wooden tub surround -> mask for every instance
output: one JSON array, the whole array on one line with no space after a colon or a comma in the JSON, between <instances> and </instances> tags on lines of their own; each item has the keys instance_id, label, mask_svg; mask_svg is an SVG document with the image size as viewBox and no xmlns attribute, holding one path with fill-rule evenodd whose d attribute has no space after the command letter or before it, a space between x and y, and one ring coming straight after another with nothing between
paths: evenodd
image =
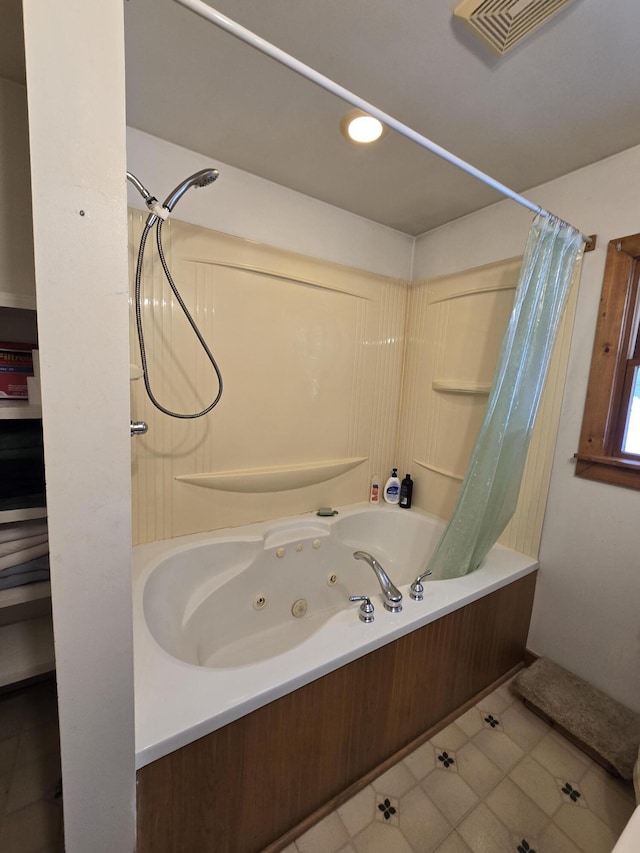
<instances>
[{"instance_id":1,"label":"wooden tub surround","mask_svg":"<svg viewBox=\"0 0 640 853\"><path fill-rule=\"evenodd\" d=\"M348 799L411 745L415 747L479 694L521 664L524 657L536 579L534 572L314 681L192 743L139 769L137 776L138 853L183 853L187 851L226 853L276 853L340 803Z\"/></svg>"}]
</instances>

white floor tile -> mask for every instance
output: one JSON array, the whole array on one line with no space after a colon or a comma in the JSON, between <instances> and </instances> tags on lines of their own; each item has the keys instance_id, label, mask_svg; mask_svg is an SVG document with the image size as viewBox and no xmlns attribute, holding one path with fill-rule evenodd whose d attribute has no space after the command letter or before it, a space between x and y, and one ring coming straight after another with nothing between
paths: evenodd
<instances>
[{"instance_id":1,"label":"white floor tile","mask_svg":"<svg viewBox=\"0 0 640 853\"><path fill-rule=\"evenodd\" d=\"M57 720L25 730L20 734L16 763L18 767L46 756L59 753L60 748L59 737L59 728Z\"/></svg>"},{"instance_id":2,"label":"white floor tile","mask_svg":"<svg viewBox=\"0 0 640 853\"><path fill-rule=\"evenodd\" d=\"M56 685L54 679L47 679L21 691L23 699L23 711L22 730L27 729L57 720L58 711Z\"/></svg>"},{"instance_id":3,"label":"white floor tile","mask_svg":"<svg viewBox=\"0 0 640 853\"><path fill-rule=\"evenodd\" d=\"M348 801L337 809L338 814L344 824L349 836L354 837L366 827L375 818L376 800L376 793L371 785L369 785L358 793Z\"/></svg>"},{"instance_id":4,"label":"white floor tile","mask_svg":"<svg viewBox=\"0 0 640 853\"><path fill-rule=\"evenodd\" d=\"M589 770L580 782L580 790L584 796L590 810L595 814L619 836L634 811L634 804L613 785L592 770Z\"/></svg>"},{"instance_id":5,"label":"white floor tile","mask_svg":"<svg viewBox=\"0 0 640 853\"><path fill-rule=\"evenodd\" d=\"M561 777L567 780L571 779L579 782L590 767L579 757L566 741L559 740L558 735L551 731L534 746L530 752L531 756L549 771L554 777Z\"/></svg>"},{"instance_id":6,"label":"white floor tile","mask_svg":"<svg viewBox=\"0 0 640 853\"><path fill-rule=\"evenodd\" d=\"M31 762L16 769L12 779L5 807L8 814L40 800L53 798L55 787L61 775L59 755L54 754L37 761Z\"/></svg>"},{"instance_id":7,"label":"white floor tile","mask_svg":"<svg viewBox=\"0 0 640 853\"><path fill-rule=\"evenodd\" d=\"M435 749L432 743L429 741L419 747L403 760L405 765L416 778L418 781L422 779L436 767L436 758Z\"/></svg>"},{"instance_id":8,"label":"white floor tile","mask_svg":"<svg viewBox=\"0 0 640 853\"><path fill-rule=\"evenodd\" d=\"M42 802L37 802L6 816L0 825L0 850L15 853L38 853L43 849L51 846L52 839L58 839L61 817L61 810L58 805Z\"/></svg>"},{"instance_id":9,"label":"white floor tile","mask_svg":"<svg viewBox=\"0 0 640 853\"><path fill-rule=\"evenodd\" d=\"M372 782L373 789L379 794L396 797L401 797L417 784L418 780L403 762L400 762L394 766Z\"/></svg>"},{"instance_id":10,"label":"white floor tile","mask_svg":"<svg viewBox=\"0 0 640 853\"><path fill-rule=\"evenodd\" d=\"M471 853L470 849L463 840L461 836L456 832L452 832L446 839L437 849L436 853Z\"/></svg>"},{"instance_id":11,"label":"white floor tile","mask_svg":"<svg viewBox=\"0 0 640 853\"><path fill-rule=\"evenodd\" d=\"M456 826L461 819L478 803L479 797L459 774L443 773L434 771L421 782L424 791L435 804L452 826Z\"/></svg>"},{"instance_id":12,"label":"white floor tile","mask_svg":"<svg viewBox=\"0 0 640 853\"><path fill-rule=\"evenodd\" d=\"M0 739L3 739L16 736L22 731L26 706L23 692L0 695Z\"/></svg>"},{"instance_id":13,"label":"white floor tile","mask_svg":"<svg viewBox=\"0 0 640 853\"><path fill-rule=\"evenodd\" d=\"M458 772L481 799L503 779L504 772L491 761L471 740L456 753Z\"/></svg>"},{"instance_id":14,"label":"white floor tile","mask_svg":"<svg viewBox=\"0 0 640 853\"><path fill-rule=\"evenodd\" d=\"M399 828L382 824L378 822L373 822L353 840L358 853L414 853L411 847Z\"/></svg>"},{"instance_id":15,"label":"white floor tile","mask_svg":"<svg viewBox=\"0 0 640 853\"><path fill-rule=\"evenodd\" d=\"M540 846L540 853L583 853L555 824L551 823L543 830L538 839Z\"/></svg>"},{"instance_id":16,"label":"white floor tile","mask_svg":"<svg viewBox=\"0 0 640 853\"><path fill-rule=\"evenodd\" d=\"M526 709L521 703L516 702L502 713L500 719L503 731L519 746L526 751L530 750L549 732L550 728L547 724L534 714Z\"/></svg>"},{"instance_id":17,"label":"white floor tile","mask_svg":"<svg viewBox=\"0 0 640 853\"><path fill-rule=\"evenodd\" d=\"M549 733L550 738L554 739L564 747L575 759L589 768L593 766L595 762L581 749L566 738L559 732L555 728L551 727Z\"/></svg>"},{"instance_id":18,"label":"white floor tile","mask_svg":"<svg viewBox=\"0 0 640 853\"><path fill-rule=\"evenodd\" d=\"M400 828L411 846L414 853L432 853L451 831L452 827L435 805L426 795L420 787L416 787L400 800L399 806Z\"/></svg>"},{"instance_id":19,"label":"white floor tile","mask_svg":"<svg viewBox=\"0 0 640 853\"><path fill-rule=\"evenodd\" d=\"M18 749L19 739L19 735L7 738L0 739L0 776L13 773Z\"/></svg>"},{"instance_id":20,"label":"white floor tile","mask_svg":"<svg viewBox=\"0 0 640 853\"><path fill-rule=\"evenodd\" d=\"M483 719L483 715L477 707L473 707L456 720L456 725L470 738L471 738L484 728Z\"/></svg>"},{"instance_id":21,"label":"white floor tile","mask_svg":"<svg viewBox=\"0 0 640 853\"><path fill-rule=\"evenodd\" d=\"M512 833L521 838L529 838L538 836L550 820L547 815L513 782L509 778L505 778L485 799L485 803L508 829Z\"/></svg>"},{"instance_id":22,"label":"white floor tile","mask_svg":"<svg viewBox=\"0 0 640 853\"><path fill-rule=\"evenodd\" d=\"M5 812L6 801L11 783L12 775L9 774L4 776L0 776L0 823Z\"/></svg>"},{"instance_id":23,"label":"white floor tile","mask_svg":"<svg viewBox=\"0 0 640 853\"><path fill-rule=\"evenodd\" d=\"M593 761L590 767L590 771L603 778L606 782L617 790L620 794L628 799L635 805L637 805L635 792L633 782L629 780L624 780L620 778L612 776L605 768Z\"/></svg>"},{"instance_id":24,"label":"white floor tile","mask_svg":"<svg viewBox=\"0 0 640 853\"><path fill-rule=\"evenodd\" d=\"M498 717L515 701L515 697L509 692L505 688L501 687L489 694L477 703L479 710L485 714L490 713Z\"/></svg>"},{"instance_id":25,"label":"white floor tile","mask_svg":"<svg viewBox=\"0 0 640 853\"><path fill-rule=\"evenodd\" d=\"M527 755L509 772L509 777L541 809L551 818L563 803L563 798L555 777L529 755Z\"/></svg>"},{"instance_id":26,"label":"white floor tile","mask_svg":"<svg viewBox=\"0 0 640 853\"><path fill-rule=\"evenodd\" d=\"M296 840L296 845L300 853L336 853L344 847L349 841L347 832L336 812L333 812Z\"/></svg>"},{"instance_id":27,"label":"white floor tile","mask_svg":"<svg viewBox=\"0 0 640 853\"><path fill-rule=\"evenodd\" d=\"M522 758L524 751L505 734L497 730L493 730L489 728L481 730L473 739L473 743L497 766L505 773L509 771Z\"/></svg>"},{"instance_id":28,"label":"white floor tile","mask_svg":"<svg viewBox=\"0 0 640 853\"><path fill-rule=\"evenodd\" d=\"M467 742L468 736L456 723L452 723L444 729L436 734L430 741L436 749L454 752L461 747Z\"/></svg>"},{"instance_id":29,"label":"white floor tile","mask_svg":"<svg viewBox=\"0 0 640 853\"><path fill-rule=\"evenodd\" d=\"M480 803L458 827L457 831L473 853L514 853L513 847L508 830L484 803Z\"/></svg>"},{"instance_id":30,"label":"white floor tile","mask_svg":"<svg viewBox=\"0 0 640 853\"><path fill-rule=\"evenodd\" d=\"M595 815L587 809L580 809L565 803L554 816L554 824L578 846L583 853L611 853L618 836Z\"/></svg>"}]
</instances>

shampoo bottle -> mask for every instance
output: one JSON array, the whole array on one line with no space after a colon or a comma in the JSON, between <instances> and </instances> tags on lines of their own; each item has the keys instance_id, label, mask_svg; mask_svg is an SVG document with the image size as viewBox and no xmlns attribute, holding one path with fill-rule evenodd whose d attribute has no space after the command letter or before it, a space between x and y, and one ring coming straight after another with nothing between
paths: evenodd
<instances>
[{"instance_id":1,"label":"shampoo bottle","mask_svg":"<svg viewBox=\"0 0 640 853\"><path fill-rule=\"evenodd\" d=\"M398 504L400 499L400 482L397 476L397 469L393 468L392 474L386 482L383 495L385 502L392 504Z\"/></svg>"},{"instance_id":2,"label":"shampoo bottle","mask_svg":"<svg viewBox=\"0 0 640 853\"><path fill-rule=\"evenodd\" d=\"M406 474L405 478L402 481L400 488L400 495L399 506L403 508L411 508L413 483L409 474Z\"/></svg>"},{"instance_id":3,"label":"shampoo bottle","mask_svg":"<svg viewBox=\"0 0 640 853\"><path fill-rule=\"evenodd\" d=\"M370 497L369 499L371 504L379 504L380 496L379 497L380 485L380 479L378 474L373 474L371 482Z\"/></svg>"}]
</instances>

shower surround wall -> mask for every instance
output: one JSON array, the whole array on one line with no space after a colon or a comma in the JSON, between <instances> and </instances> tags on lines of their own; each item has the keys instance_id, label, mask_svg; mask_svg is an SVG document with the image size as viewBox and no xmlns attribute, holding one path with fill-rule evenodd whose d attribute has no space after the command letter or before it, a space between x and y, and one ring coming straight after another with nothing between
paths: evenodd
<instances>
[{"instance_id":1,"label":"shower surround wall","mask_svg":"<svg viewBox=\"0 0 640 853\"><path fill-rule=\"evenodd\" d=\"M132 417L150 422L150 433L133 441L134 542L144 542L367 499L370 475L398 465L415 476L414 505L448 519L483 415L516 284L519 257L409 285L413 240L408 237L130 128L128 132L129 166L160 196L181 177L214 164L222 175L207 192L189 194L177 214L193 224L170 219L163 229L168 261L221 366L226 389L218 409L199 421L176 421L159 414L147 401L141 381L132 382ZM215 378L178 309L172 309L151 239L146 252L144 285L146 337L159 362L151 365L152 387L162 403L186 412L203 408L216 394ZM574 286L533 438L518 508L500 543L537 557L562 394L576 290ZM145 213L130 212L130 266L132 270ZM293 467L303 468L303 489L285 482ZM340 463L344 473L317 470L328 463ZM140 361L132 324L131 359ZM131 206L140 208L140 197L130 189ZM260 485L237 490L247 477ZM198 484L208 474L211 488ZM457 246L454 255L464 254L466 246ZM523 215L522 245L528 221Z\"/></svg>"},{"instance_id":2,"label":"shower surround wall","mask_svg":"<svg viewBox=\"0 0 640 853\"><path fill-rule=\"evenodd\" d=\"M177 283L221 369L225 383L223 397L212 415L194 420L171 419L157 411L148 400L142 382L133 382L132 418L148 422L150 432L133 443L134 541L143 542L313 510L320 506L353 503L366 498L371 472L385 471L393 462L399 407L408 283L307 257L170 219L163 229L165 253ZM214 373L162 277L159 261L149 250L145 255L143 320L152 387L161 404L178 412L200 411L218 392ZM130 243L134 254L146 216L134 210L130 215ZM132 354L138 350L132 338Z\"/></svg>"},{"instance_id":3,"label":"shower surround wall","mask_svg":"<svg viewBox=\"0 0 640 853\"><path fill-rule=\"evenodd\" d=\"M142 382L133 382L132 417L149 422L149 433L134 442L134 540L140 543L366 500L371 476L398 464L416 478L415 505L445 519L449 518L482 419L518 276L519 258L412 285L169 219L163 230L166 255L177 281L222 369L225 385L222 401L209 417L193 420L171 419L159 413L148 400ZM174 300L169 298L158 260L148 251L145 257L143 314L152 388L160 403L177 412L203 410L217 393L216 377ZM572 313L567 312L529 454L518 510L500 542L532 556L537 556L563 383ZM146 214L130 212L131 268ZM132 324L132 353L138 352Z\"/></svg>"},{"instance_id":4,"label":"shower surround wall","mask_svg":"<svg viewBox=\"0 0 640 853\"><path fill-rule=\"evenodd\" d=\"M220 357L218 334L237 336L256 313L251 293L261 293L268 303L263 315L272 319L244 347L228 342L229 356L219 360L227 387L219 407L201 423L171 421L147 405L141 381L134 382L132 417L153 423L148 435L133 441L134 539L140 542L310 510L325 504L343 504L368 498L369 472L382 475L394 464L415 475L414 505L447 519L465 470L486 401L485 393L459 394L433 381L471 379L481 386L489 384L512 301L520 258L479 267L464 242L450 247L441 271L455 260L458 278L424 278L420 238L416 242L416 283L409 286L414 242L411 238L144 133L127 128L128 166L160 197L182 177L210 165L220 168L220 177L207 192L190 192L177 215L225 242L229 266L216 267L197 253L184 262L172 255L171 226L185 227L172 219L164 227L170 262L180 288L198 266L201 293L203 271L215 269L218 290L243 272L232 267L261 248L252 285L243 284L249 297L232 307L225 295L225 308L234 312L220 333L220 316L205 321L216 357ZM338 306L361 304L370 319L382 307L374 334L360 341L364 384L357 380L353 395L364 394L378 407L355 415L355 399L348 409L344 389L354 379L355 361L340 366L343 395L337 406L306 408L306 391L295 395L281 381L287 370L297 371L301 383L304 358L312 358L309 338L303 360L298 337L287 358L283 348L293 330L284 320L285 301L296 292L295 302L308 329L314 302L327 304L333 317L339 317ZM561 400L574 303L569 303L559 354L555 355L528 459L521 497L514 519L499 541L532 556L537 556ZM333 480L302 489L259 494L216 492L173 478L183 475L313 463L339 458L367 458L366 462ZM159 266L153 270L156 308L146 327L149 339L184 335L185 321L167 309L168 285L159 290ZM209 403L215 393L215 378L202 358L202 403ZM523 249L529 216L518 209L520 242L511 246L511 256ZM171 360L163 347L163 365L152 386L170 381ZM142 215L135 212L130 220L130 246L137 246ZM358 438L336 440L336 433L353 417ZM260 346L263 382L255 383L250 364ZM308 435L300 420L319 411L329 428L320 432L321 419L313 418ZM196 359L191 331L176 349ZM257 272L261 266L285 273L284 284ZM177 375L175 384L187 411L187 383ZM234 399L238 388L252 389L258 396ZM139 210L142 200L130 187L129 203ZM427 400L429 411L448 410L445 419L425 413ZM320 325L314 320L314 345L318 349ZM327 328L322 346L330 346L332 330ZM221 423L228 437L221 444L218 433ZM443 308L451 321L439 327ZM212 308L201 303L198 310L203 317ZM265 390L273 383L280 401ZM329 366L316 357L315 367L325 370ZM487 254L487 258L506 257L504 251ZM132 356L136 360L137 344L132 334ZM287 447L274 448L278 434ZM232 424L230 397L237 419ZM147 268L153 245L148 241ZM241 290L229 289L231 300Z\"/></svg>"},{"instance_id":5,"label":"shower surround wall","mask_svg":"<svg viewBox=\"0 0 640 853\"><path fill-rule=\"evenodd\" d=\"M483 418L504 333L508 324L520 267L520 257L415 282L409 289L407 339L397 458L402 469L413 472L417 480L413 504L443 519L450 519ZM577 294L577 268L560 326L525 465L517 508L512 519L499 539L500 543L534 557L538 555L559 417Z\"/></svg>"}]
</instances>

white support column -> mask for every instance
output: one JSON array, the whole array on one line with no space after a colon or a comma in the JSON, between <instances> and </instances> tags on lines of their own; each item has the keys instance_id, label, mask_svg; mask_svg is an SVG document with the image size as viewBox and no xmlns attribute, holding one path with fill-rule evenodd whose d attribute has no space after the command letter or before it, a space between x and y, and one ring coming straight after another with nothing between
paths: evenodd
<instances>
[{"instance_id":1,"label":"white support column","mask_svg":"<svg viewBox=\"0 0 640 853\"><path fill-rule=\"evenodd\" d=\"M66 844L67 853L128 853L135 849L135 796L131 579L129 389L124 53L123 0L58 0L54 3L24 0L24 12L37 299L50 534L53 608L59 700Z\"/></svg>"}]
</instances>

